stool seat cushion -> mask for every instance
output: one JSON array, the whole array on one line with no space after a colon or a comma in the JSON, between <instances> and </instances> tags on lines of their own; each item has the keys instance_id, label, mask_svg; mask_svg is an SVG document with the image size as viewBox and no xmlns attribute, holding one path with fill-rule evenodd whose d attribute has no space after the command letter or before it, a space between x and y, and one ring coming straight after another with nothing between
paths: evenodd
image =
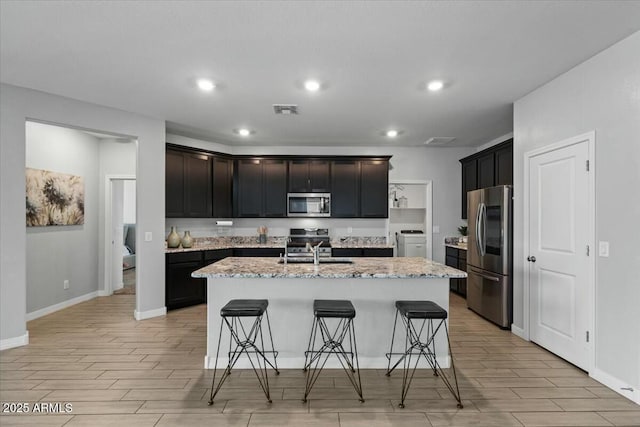
<instances>
[{"instance_id":1,"label":"stool seat cushion","mask_svg":"<svg viewBox=\"0 0 640 427\"><path fill-rule=\"evenodd\" d=\"M241 317L260 316L264 313L268 306L268 300L264 299L235 299L230 301L220 310L220 315L223 317Z\"/></svg>"},{"instance_id":2,"label":"stool seat cushion","mask_svg":"<svg viewBox=\"0 0 640 427\"><path fill-rule=\"evenodd\" d=\"M348 300L314 300L314 313L316 317L333 318L354 318L356 314L353 304Z\"/></svg>"},{"instance_id":3,"label":"stool seat cushion","mask_svg":"<svg viewBox=\"0 0 640 427\"><path fill-rule=\"evenodd\" d=\"M407 318L432 319L447 319L447 311L432 301L396 301L395 303L396 307L403 316Z\"/></svg>"}]
</instances>

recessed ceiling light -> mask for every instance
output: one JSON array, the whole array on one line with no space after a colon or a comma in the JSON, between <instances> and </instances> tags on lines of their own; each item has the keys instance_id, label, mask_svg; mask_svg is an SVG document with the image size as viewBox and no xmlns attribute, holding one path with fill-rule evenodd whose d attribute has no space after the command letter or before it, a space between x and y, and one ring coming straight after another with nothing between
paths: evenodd
<instances>
[{"instance_id":1,"label":"recessed ceiling light","mask_svg":"<svg viewBox=\"0 0 640 427\"><path fill-rule=\"evenodd\" d=\"M211 80L202 78L204 79L198 79L197 81L197 85L199 89L203 91L208 92L212 91L215 87L215 84Z\"/></svg>"},{"instance_id":2,"label":"recessed ceiling light","mask_svg":"<svg viewBox=\"0 0 640 427\"><path fill-rule=\"evenodd\" d=\"M321 86L319 82L316 80L309 80L305 81L304 86L306 90L311 92L315 92L319 90Z\"/></svg>"},{"instance_id":3,"label":"recessed ceiling light","mask_svg":"<svg viewBox=\"0 0 640 427\"><path fill-rule=\"evenodd\" d=\"M247 137L251 135L252 133L252 131L246 128L241 128L237 130L237 134L243 137Z\"/></svg>"},{"instance_id":4,"label":"recessed ceiling light","mask_svg":"<svg viewBox=\"0 0 640 427\"><path fill-rule=\"evenodd\" d=\"M434 81L430 81L427 85L428 90L433 91L437 91L441 90L444 86L444 85L443 81L439 80L432 80Z\"/></svg>"},{"instance_id":5,"label":"recessed ceiling light","mask_svg":"<svg viewBox=\"0 0 640 427\"><path fill-rule=\"evenodd\" d=\"M390 129L386 131L385 135L390 138L394 138L398 136L400 132L394 129Z\"/></svg>"}]
</instances>

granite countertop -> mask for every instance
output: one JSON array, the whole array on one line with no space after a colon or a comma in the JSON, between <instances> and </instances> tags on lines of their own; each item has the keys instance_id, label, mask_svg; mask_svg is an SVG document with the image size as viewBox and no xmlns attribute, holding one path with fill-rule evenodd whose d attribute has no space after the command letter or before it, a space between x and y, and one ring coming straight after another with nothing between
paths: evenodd
<instances>
[{"instance_id":1,"label":"granite countertop","mask_svg":"<svg viewBox=\"0 0 640 427\"><path fill-rule=\"evenodd\" d=\"M193 246L190 248L177 247L179 248L165 248L165 253L175 253L197 251L226 249L241 248L280 248L284 249L286 245L286 237L269 237L266 243L259 243L257 237L245 237L236 236L232 237L202 238L195 238ZM332 248L393 248L393 245L387 244L384 237L365 238L350 238L333 240L331 243Z\"/></svg>"},{"instance_id":2,"label":"granite countertop","mask_svg":"<svg viewBox=\"0 0 640 427\"><path fill-rule=\"evenodd\" d=\"M191 276L205 278L343 278L394 279L417 278L427 279L434 278L463 278L467 276L466 272L423 258L392 257L386 258L353 258L353 264L322 264L317 266L312 264L279 264L277 258L259 257L229 257L195 271Z\"/></svg>"},{"instance_id":3,"label":"granite countertop","mask_svg":"<svg viewBox=\"0 0 640 427\"><path fill-rule=\"evenodd\" d=\"M467 244L468 243L449 243L444 245L447 247L449 247L464 250L466 251L468 249Z\"/></svg>"}]
</instances>

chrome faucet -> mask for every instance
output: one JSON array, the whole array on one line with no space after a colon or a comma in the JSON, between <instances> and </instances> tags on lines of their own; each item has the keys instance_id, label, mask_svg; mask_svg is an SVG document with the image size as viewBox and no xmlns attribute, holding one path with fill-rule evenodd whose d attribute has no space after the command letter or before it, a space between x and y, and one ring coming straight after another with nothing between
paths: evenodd
<instances>
[{"instance_id":1,"label":"chrome faucet","mask_svg":"<svg viewBox=\"0 0 640 427\"><path fill-rule=\"evenodd\" d=\"M313 255L314 266L315 265L319 265L319 248L322 244L324 242L320 241L316 246L311 246L310 243L307 243L306 248L307 246L307 250L311 251Z\"/></svg>"}]
</instances>

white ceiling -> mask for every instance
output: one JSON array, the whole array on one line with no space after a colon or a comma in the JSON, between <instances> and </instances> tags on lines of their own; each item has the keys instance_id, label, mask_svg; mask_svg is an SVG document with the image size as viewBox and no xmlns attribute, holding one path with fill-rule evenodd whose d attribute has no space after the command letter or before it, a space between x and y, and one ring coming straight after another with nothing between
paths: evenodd
<instances>
[{"instance_id":1,"label":"white ceiling","mask_svg":"<svg viewBox=\"0 0 640 427\"><path fill-rule=\"evenodd\" d=\"M272 145L419 145L432 137L457 137L451 145L479 145L512 131L512 102L634 32L640 30L640 1L484 1L480 2L324 1L141 2L69 1L0 2L0 81L165 119L170 132L231 144ZM273 103L298 103L300 116L274 116ZM208 95L194 88L197 77L211 77L219 86ZM311 76L323 81L322 92L311 94L302 89L302 82ZM425 91L425 82L437 78L445 80L448 87L438 94ZM234 135L233 130L246 125L256 132L247 140ZM381 135L390 126L404 131L393 143Z\"/></svg>"}]
</instances>

